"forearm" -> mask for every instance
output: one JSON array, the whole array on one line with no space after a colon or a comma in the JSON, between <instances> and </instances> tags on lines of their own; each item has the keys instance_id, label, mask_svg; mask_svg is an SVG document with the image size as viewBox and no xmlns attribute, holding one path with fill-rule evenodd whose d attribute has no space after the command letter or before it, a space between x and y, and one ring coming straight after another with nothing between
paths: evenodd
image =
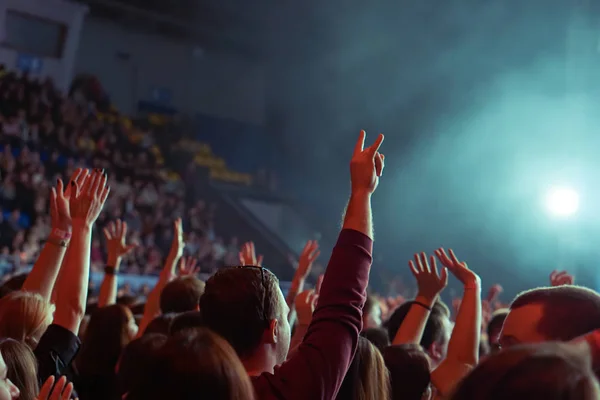
<instances>
[{"instance_id":1,"label":"forearm","mask_svg":"<svg viewBox=\"0 0 600 400\"><path fill-rule=\"evenodd\" d=\"M479 355L479 350L481 319L481 286L479 282L465 287L459 311L457 315L454 329L448 347L448 351L447 358L453 359L458 363L474 366L478 363Z\"/></svg>"},{"instance_id":2,"label":"forearm","mask_svg":"<svg viewBox=\"0 0 600 400\"><path fill-rule=\"evenodd\" d=\"M58 234L59 230L53 229L32 269L24 283L22 289L25 291L39 293L45 300L50 301L52 296L53 289L57 279L66 251L68 242L68 238L66 234L62 236Z\"/></svg>"},{"instance_id":3,"label":"forearm","mask_svg":"<svg viewBox=\"0 0 600 400\"><path fill-rule=\"evenodd\" d=\"M141 337L147 327L154 318L160 314L160 295L165 286L176 276L175 273L174 267L170 267L176 264L179 259L178 255L170 254L165 262L165 266L155 286L149 294L146 303L143 316L140 323L137 337Z\"/></svg>"},{"instance_id":4,"label":"forearm","mask_svg":"<svg viewBox=\"0 0 600 400\"><path fill-rule=\"evenodd\" d=\"M66 256L64 266L57 285L57 300L55 317L54 322L77 335L81 321L84 315L86 306L88 289L90 256L91 244L91 227L83 225L74 227L73 234Z\"/></svg>"},{"instance_id":5,"label":"forearm","mask_svg":"<svg viewBox=\"0 0 600 400\"><path fill-rule=\"evenodd\" d=\"M287 371L292 375L297 375L299 370L310 369L306 372L306 376L314 376L316 380L312 384L297 388L302 395L297 397L316 399L335 398L335 394L342 382L357 346L359 333L362 325L362 307L364 306L366 289L371 261L372 241L361 233L345 229L341 234L328 266L319 296L319 301L308 330L293 356L281 368L282 375L287 377ZM283 367L289 365L289 370Z\"/></svg>"},{"instance_id":6,"label":"forearm","mask_svg":"<svg viewBox=\"0 0 600 400\"><path fill-rule=\"evenodd\" d=\"M343 229L351 229L362 233L372 239L373 239L373 229L371 205L371 194L367 192L360 192L353 192L350 197L346 210L343 225Z\"/></svg>"},{"instance_id":7,"label":"forearm","mask_svg":"<svg viewBox=\"0 0 600 400\"><path fill-rule=\"evenodd\" d=\"M400 326L395 336L392 345L410 344L420 344L430 313L431 308L435 302L435 299L427 298L423 296L417 296L414 303L411 306L404 320Z\"/></svg>"},{"instance_id":8,"label":"forearm","mask_svg":"<svg viewBox=\"0 0 600 400\"><path fill-rule=\"evenodd\" d=\"M109 256L107 260L105 274L100 289L98 304L99 307L107 307L105 306L116 304L117 297L118 281L117 273L119 270L121 262L121 257L117 257L109 252Z\"/></svg>"}]
</instances>

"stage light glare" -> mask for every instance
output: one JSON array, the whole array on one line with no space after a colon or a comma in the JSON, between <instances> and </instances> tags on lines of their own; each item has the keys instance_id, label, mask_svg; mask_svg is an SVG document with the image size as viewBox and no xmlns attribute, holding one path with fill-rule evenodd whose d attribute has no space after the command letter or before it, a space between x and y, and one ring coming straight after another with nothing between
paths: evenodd
<instances>
[{"instance_id":1,"label":"stage light glare","mask_svg":"<svg viewBox=\"0 0 600 400\"><path fill-rule=\"evenodd\" d=\"M577 192L570 188L564 187L556 187L549 191L546 198L546 205L548 212L557 217L567 217L577 213L579 206L579 196Z\"/></svg>"}]
</instances>

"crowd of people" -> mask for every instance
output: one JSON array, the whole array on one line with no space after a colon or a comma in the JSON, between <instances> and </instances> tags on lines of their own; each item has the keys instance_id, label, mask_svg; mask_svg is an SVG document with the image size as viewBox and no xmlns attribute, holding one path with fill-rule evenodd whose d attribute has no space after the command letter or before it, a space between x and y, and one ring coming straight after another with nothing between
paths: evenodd
<instances>
[{"instance_id":1,"label":"crowd of people","mask_svg":"<svg viewBox=\"0 0 600 400\"><path fill-rule=\"evenodd\" d=\"M103 168L111 172L110 185L113 192L98 220L98 233L111 219L120 218L129 224L129 240L137 244L136 249L123 261L123 271L135 274L158 274L169 247L172 233L170 227L173 217L184 216L189 226L186 253L200 259L207 273L237 258L237 238L230 238L227 242L219 236L214 225L214 214L218 212L216 204L208 204L202 199L186 204L183 183L179 180L170 178L161 164L151 131L141 131L132 126L130 121L115 114L100 114L84 94L76 90L67 98L56 90L50 80L43 82L3 70L0 80L0 122L2 126L0 143L0 269L14 273L29 266L38 258L42 242L49 233L48 201L52 183L59 178L65 180L76 167ZM104 240L101 235L95 235L92 247L92 265L95 271L101 269L106 259Z\"/></svg>"},{"instance_id":2,"label":"crowd of people","mask_svg":"<svg viewBox=\"0 0 600 400\"><path fill-rule=\"evenodd\" d=\"M407 263L418 290L414 299L376 297L368 292L373 252L372 198L383 174L385 158L381 151L383 134L365 148L365 131L361 132L350 161L351 191L336 246L326 251L315 241L308 241L300 256L291 286L286 296L252 242L238 243L235 237L226 245L212 226L217 207L199 200L187 205L181 184L167 178L150 140L132 140L132 130L118 118L102 118L83 96L63 97L51 84L4 72L0 80L1 155L0 267L8 271L32 263L31 271L17 275L0 287L0 399L53 400L76 398L83 400L221 399L226 400L283 399L396 400L446 399L455 400L504 399L600 399L600 386L596 372L600 366L600 294L576 284L567 272L552 272L550 286L537 287L518 295L509 305L498 302L501 286L493 285L485 298L476 265L472 270L453 250L441 247L428 254L419 252ZM142 304L119 295L119 275L125 272L159 275ZM463 286L463 295L450 308L439 299L452 274ZM330 255L326 269L312 288L306 281L322 250ZM90 290L90 272L96 269L104 274L96 294ZM198 269L213 273L205 282L198 278Z\"/></svg>"}]
</instances>

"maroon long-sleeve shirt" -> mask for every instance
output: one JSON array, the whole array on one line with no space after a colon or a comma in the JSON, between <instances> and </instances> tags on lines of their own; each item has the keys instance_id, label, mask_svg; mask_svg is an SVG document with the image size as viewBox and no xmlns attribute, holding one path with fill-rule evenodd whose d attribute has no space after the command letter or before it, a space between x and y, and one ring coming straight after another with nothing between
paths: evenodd
<instances>
[{"instance_id":1,"label":"maroon long-sleeve shirt","mask_svg":"<svg viewBox=\"0 0 600 400\"><path fill-rule=\"evenodd\" d=\"M329 400L335 398L355 353L362 324L362 309L365 302L366 290L372 258L372 239L357 231L346 229L341 232L328 265L321 289L318 304L307 332L302 343L293 355L283 364L275 369L274 374L266 373L252 379L258 400L275 399Z\"/></svg>"}]
</instances>

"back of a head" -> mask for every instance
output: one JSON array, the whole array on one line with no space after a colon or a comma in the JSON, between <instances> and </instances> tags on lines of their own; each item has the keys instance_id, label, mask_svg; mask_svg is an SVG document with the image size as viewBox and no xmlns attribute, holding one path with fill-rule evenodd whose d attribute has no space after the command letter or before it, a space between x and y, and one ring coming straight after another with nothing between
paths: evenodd
<instances>
[{"instance_id":1,"label":"back of a head","mask_svg":"<svg viewBox=\"0 0 600 400\"><path fill-rule=\"evenodd\" d=\"M545 343L534 345L518 345L502 351L484 360L458 385L450 400L477 400L481 399L498 400L502 399L521 400L587 400L598 399L600 395L600 390L595 376L591 368L590 361L587 355L576 354L569 344L555 343Z\"/></svg>"},{"instance_id":2,"label":"back of a head","mask_svg":"<svg viewBox=\"0 0 600 400\"><path fill-rule=\"evenodd\" d=\"M382 351L391 344L388 337L388 333L384 329L380 328L369 328L362 331L361 335L370 341L379 351L384 352Z\"/></svg>"},{"instance_id":3,"label":"back of a head","mask_svg":"<svg viewBox=\"0 0 600 400\"><path fill-rule=\"evenodd\" d=\"M117 376L118 395L122 396L137 388L142 387L146 384L147 380L158 366L160 350L167 340L167 336L160 334L145 333L142 337L134 340L127 345L124 350L119 361Z\"/></svg>"},{"instance_id":4,"label":"back of a head","mask_svg":"<svg viewBox=\"0 0 600 400\"><path fill-rule=\"evenodd\" d=\"M261 341L265 330L269 327L270 321L279 317L278 312L281 308L277 294L278 289L278 281L274 274L265 269L245 266L247 267L232 267L219 270L207 281L205 291L200 301L201 312L206 326L227 340L233 347L241 358L252 355Z\"/></svg>"},{"instance_id":5,"label":"back of a head","mask_svg":"<svg viewBox=\"0 0 600 400\"><path fill-rule=\"evenodd\" d=\"M433 306L426 324L420 345L426 350L430 348L433 343L437 343L443 341L446 335L447 321L450 316L450 312L447 306L439 300ZM414 302L414 301L406 302L396 309L390 318L387 325L389 338L392 343L397 332Z\"/></svg>"},{"instance_id":6,"label":"back of a head","mask_svg":"<svg viewBox=\"0 0 600 400\"><path fill-rule=\"evenodd\" d=\"M511 311L531 304L541 304L544 310L542 318L538 321L537 331L549 340L568 341L592 331L600 328L600 295L592 290L580 286L564 285L564 286L536 288L519 294L512 303L510 307Z\"/></svg>"},{"instance_id":7,"label":"back of a head","mask_svg":"<svg viewBox=\"0 0 600 400\"><path fill-rule=\"evenodd\" d=\"M224 340L209 330L204 328L196 329L183 331L168 339L160 351L159 360L159 367L154 371L154 375L147 379L148 384L129 393L128 400L161 400L168 398L183 400L195 400L199 398L204 398L214 400L254 400L254 390L249 377L232 347Z\"/></svg>"},{"instance_id":8,"label":"back of a head","mask_svg":"<svg viewBox=\"0 0 600 400\"><path fill-rule=\"evenodd\" d=\"M430 364L428 356L419 345L409 344L404 345L390 346L384 350L383 355L386 366L389 370L391 386L392 400L421 400L424 393L428 390L430 383Z\"/></svg>"},{"instance_id":9,"label":"back of a head","mask_svg":"<svg viewBox=\"0 0 600 400\"><path fill-rule=\"evenodd\" d=\"M191 311L197 311L200 299L205 289L205 283L197 278L192 276L185 276L177 278L166 285L163 289L160 296L160 307L163 314L174 313L179 313Z\"/></svg>"},{"instance_id":10,"label":"back of a head","mask_svg":"<svg viewBox=\"0 0 600 400\"><path fill-rule=\"evenodd\" d=\"M119 359L121 353L130 340L130 334L128 329L128 325L132 317L131 312L127 307L115 304L95 310L91 317L86 331L86 335L82 343L81 349L75 361L78 372L82 375L91 376L100 376L111 374L114 370Z\"/></svg>"},{"instance_id":11,"label":"back of a head","mask_svg":"<svg viewBox=\"0 0 600 400\"><path fill-rule=\"evenodd\" d=\"M389 375L382 356L379 350L368 340L361 336L359 339L357 351L346 375L336 398L339 400L385 400L390 399L390 394Z\"/></svg>"},{"instance_id":12,"label":"back of a head","mask_svg":"<svg viewBox=\"0 0 600 400\"><path fill-rule=\"evenodd\" d=\"M31 349L25 344L12 339L6 339L0 342L0 352L6 364L7 370L7 378L19 389L20 393L19 400L35 400L38 394L39 390L37 374L38 369L37 365L37 361Z\"/></svg>"},{"instance_id":13,"label":"back of a head","mask_svg":"<svg viewBox=\"0 0 600 400\"><path fill-rule=\"evenodd\" d=\"M188 329L192 329L204 327L204 323L201 311L192 311L177 315L170 325L169 335L174 335L181 331Z\"/></svg>"},{"instance_id":14,"label":"back of a head","mask_svg":"<svg viewBox=\"0 0 600 400\"><path fill-rule=\"evenodd\" d=\"M144 335L149 334L161 334L166 336L169 335L172 324L178 316L178 314L172 313L170 314L163 314L156 317L150 322L144 331Z\"/></svg>"},{"instance_id":15,"label":"back of a head","mask_svg":"<svg viewBox=\"0 0 600 400\"><path fill-rule=\"evenodd\" d=\"M28 344L31 348L35 348L39 340L51 322L54 306L45 300L41 295L34 293L19 291L14 291L0 299L0 337L5 338L11 338Z\"/></svg>"}]
</instances>

